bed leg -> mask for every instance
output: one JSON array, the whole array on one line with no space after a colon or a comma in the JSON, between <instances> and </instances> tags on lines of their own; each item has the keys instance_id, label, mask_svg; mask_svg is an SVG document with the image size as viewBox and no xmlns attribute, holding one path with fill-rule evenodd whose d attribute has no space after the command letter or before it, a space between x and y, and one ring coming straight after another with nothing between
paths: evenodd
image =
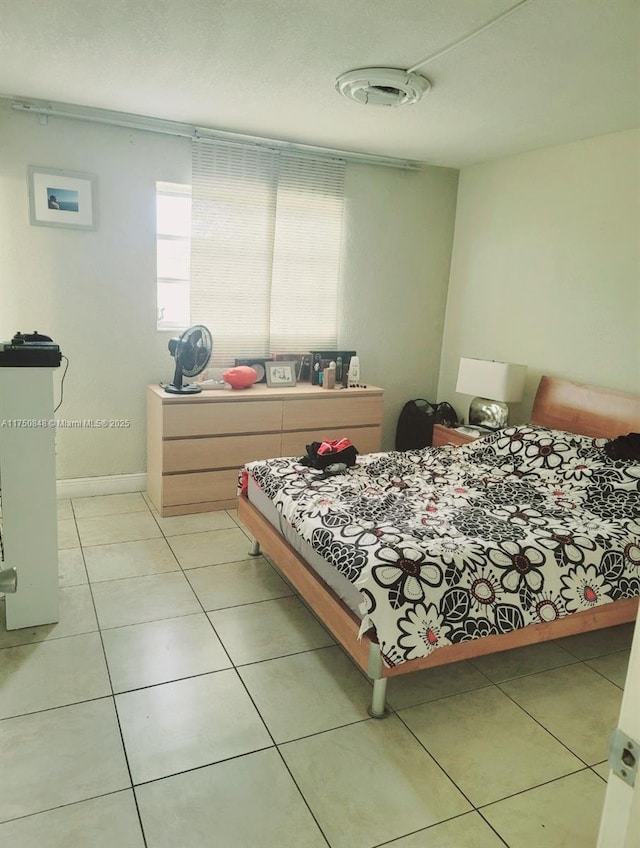
<instances>
[{"instance_id":1,"label":"bed leg","mask_svg":"<svg viewBox=\"0 0 640 848\"><path fill-rule=\"evenodd\" d=\"M260 545L257 539L252 538L251 542L251 546L249 552L249 556L255 557L261 555Z\"/></svg>"},{"instance_id":2,"label":"bed leg","mask_svg":"<svg viewBox=\"0 0 640 848\"><path fill-rule=\"evenodd\" d=\"M369 715L374 718L381 719L386 718L389 713L385 707L385 703L387 683L387 678L378 678L373 681L373 690L371 704L368 710Z\"/></svg>"},{"instance_id":3,"label":"bed leg","mask_svg":"<svg viewBox=\"0 0 640 848\"><path fill-rule=\"evenodd\" d=\"M374 718L381 719L385 718L389 713L385 706L385 702L387 685L387 679L382 676L383 666L379 646L372 642L369 646L369 657L367 673L373 683L373 690L371 704L368 710L369 715Z\"/></svg>"}]
</instances>

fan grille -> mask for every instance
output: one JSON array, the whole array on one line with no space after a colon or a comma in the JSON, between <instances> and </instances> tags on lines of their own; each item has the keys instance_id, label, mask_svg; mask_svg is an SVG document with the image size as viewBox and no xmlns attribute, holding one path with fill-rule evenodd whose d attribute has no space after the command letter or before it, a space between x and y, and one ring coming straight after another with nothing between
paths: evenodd
<instances>
[{"instance_id":1,"label":"fan grille","mask_svg":"<svg viewBox=\"0 0 640 848\"><path fill-rule=\"evenodd\" d=\"M193 377L200 373L206 366L210 358L212 350L212 337L208 328L202 325L194 325L183 333L177 341L174 355L179 358L183 375L187 377Z\"/></svg>"}]
</instances>

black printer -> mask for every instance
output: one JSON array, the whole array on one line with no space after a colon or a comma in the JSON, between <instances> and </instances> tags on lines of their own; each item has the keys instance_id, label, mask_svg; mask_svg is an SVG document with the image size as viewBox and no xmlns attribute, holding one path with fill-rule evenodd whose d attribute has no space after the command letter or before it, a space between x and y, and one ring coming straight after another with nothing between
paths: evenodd
<instances>
[{"instance_id":1,"label":"black printer","mask_svg":"<svg viewBox=\"0 0 640 848\"><path fill-rule=\"evenodd\" d=\"M31 334L24 334L17 332L10 342L0 343L0 367L59 367L62 355L59 346L49 337L35 331Z\"/></svg>"}]
</instances>

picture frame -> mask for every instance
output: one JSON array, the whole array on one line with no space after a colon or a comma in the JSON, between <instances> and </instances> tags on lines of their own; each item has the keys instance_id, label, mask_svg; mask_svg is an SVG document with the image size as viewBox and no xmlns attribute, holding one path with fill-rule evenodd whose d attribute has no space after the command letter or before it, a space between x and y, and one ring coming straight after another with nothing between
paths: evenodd
<instances>
[{"instance_id":1,"label":"picture frame","mask_svg":"<svg viewBox=\"0 0 640 848\"><path fill-rule=\"evenodd\" d=\"M265 364L266 382L268 387L278 388L296 386L296 361L267 361Z\"/></svg>"},{"instance_id":2,"label":"picture frame","mask_svg":"<svg viewBox=\"0 0 640 848\"><path fill-rule=\"evenodd\" d=\"M31 225L88 230L95 230L97 226L96 205L96 177L91 174L37 166L28 166L28 175L30 221Z\"/></svg>"},{"instance_id":3,"label":"picture frame","mask_svg":"<svg viewBox=\"0 0 640 848\"><path fill-rule=\"evenodd\" d=\"M310 352L290 352L288 353L273 353L271 358L274 360L285 361L293 361L295 365L297 383L305 382L309 382L311 374L311 356Z\"/></svg>"}]
</instances>

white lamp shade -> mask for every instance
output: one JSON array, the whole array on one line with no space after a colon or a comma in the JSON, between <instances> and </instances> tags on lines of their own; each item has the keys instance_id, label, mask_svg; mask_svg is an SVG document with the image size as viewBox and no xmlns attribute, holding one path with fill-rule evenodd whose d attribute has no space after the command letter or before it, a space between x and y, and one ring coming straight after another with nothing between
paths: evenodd
<instances>
[{"instance_id":1,"label":"white lamp shade","mask_svg":"<svg viewBox=\"0 0 640 848\"><path fill-rule=\"evenodd\" d=\"M527 366L501 362L466 358L461 358L456 388L457 392L503 402L519 402L522 398Z\"/></svg>"}]
</instances>

